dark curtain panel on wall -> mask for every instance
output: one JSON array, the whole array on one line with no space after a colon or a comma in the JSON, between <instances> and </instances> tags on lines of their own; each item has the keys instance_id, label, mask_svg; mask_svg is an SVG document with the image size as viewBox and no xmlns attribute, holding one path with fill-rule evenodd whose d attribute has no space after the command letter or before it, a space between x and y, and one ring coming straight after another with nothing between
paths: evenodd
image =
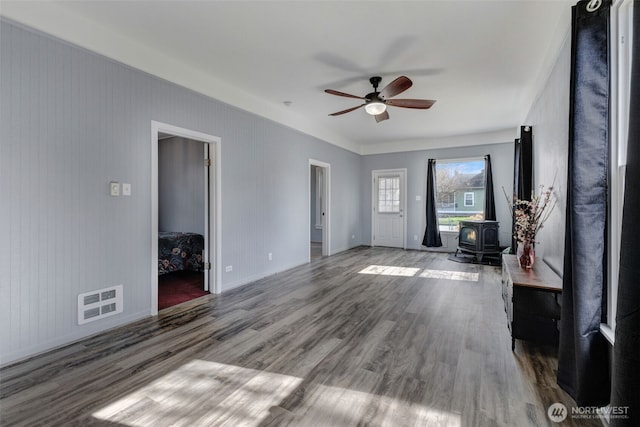
<instances>
[{"instance_id":1,"label":"dark curtain panel on wall","mask_svg":"<svg viewBox=\"0 0 640 427\"><path fill-rule=\"evenodd\" d=\"M514 176L514 189L515 197L522 200L531 200L533 185L533 159L532 136L532 126L521 126L521 135L520 139L516 141L518 157L517 158L518 166L514 169L518 171Z\"/></svg>"},{"instance_id":2,"label":"dark curtain panel on wall","mask_svg":"<svg viewBox=\"0 0 640 427\"><path fill-rule=\"evenodd\" d=\"M438 224L436 200L436 159L428 159L426 202L426 228L423 239L422 245L429 247L441 247L442 245Z\"/></svg>"},{"instance_id":3,"label":"dark curtain panel on wall","mask_svg":"<svg viewBox=\"0 0 640 427\"><path fill-rule=\"evenodd\" d=\"M485 220L496 220L495 204L494 195L492 172L490 155L485 155L485 191L484 212L484 216Z\"/></svg>"},{"instance_id":4,"label":"dark curtain panel on wall","mask_svg":"<svg viewBox=\"0 0 640 427\"><path fill-rule=\"evenodd\" d=\"M513 200L517 199L524 200L531 200L532 188L533 153L532 144L532 126L521 126L520 132L521 138L515 140L514 153L514 169ZM511 253L515 254L517 243L515 239L515 224L512 223L512 232Z\"/></svg>"},{"instance_id":5,"label":"dark curtain panel on wall","mask_svg":"<svg viewBox=\"0 0 640 427\"><path fill-rule=\"evenodd\" d=\"M640 276L640 250L637 237L640 233L640 222L637 218L640 211L640 192L632 185L628 185L625 189L621 242L620 269L617 304L615 340L613 362L612 407L628 407L628 419L617 418L611 420L611 426L640 426L640 287L638 283ZM640 121L635 118L640 117L640 2L636 0L633 14L632 71L631 77L629 126L625 183L640 183Z\"/></svg>"},{"instance_id":6,"label":"dark curtain panel on wall","mask_svg":"<svg viewBox=\"0 0 640 427\"><path fill-rule=\"evenodd\" d=\"M599 329L606 316L606 286L607 196L609 112L609 85L608 42L610 1L605 0L596 11L587 11L588 0L582 0L572 8L572 47L569 126L569 146L564 268L559 352L557 377L559 385L569 393L580 406L601 406L609 402L610 387L608 353L608 346Z\"/></svg>"}]
</instances>

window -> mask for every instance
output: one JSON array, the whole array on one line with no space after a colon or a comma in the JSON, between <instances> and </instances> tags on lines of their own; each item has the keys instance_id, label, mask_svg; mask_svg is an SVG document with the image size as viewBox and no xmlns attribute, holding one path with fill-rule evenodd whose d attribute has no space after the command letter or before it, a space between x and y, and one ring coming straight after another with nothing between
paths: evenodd
<instances>
[{"instance_id":1,"label":"window","mask_svg":"<svg viewBox=\"0 0 640 427\"><path fill-rule=\"evenodd\" d=\"M400 177L396 176L390 177L378 177L378 213L400 213Z\"/></svg>"},{"instance_id":2,"label":"window","mask_svg":"<svg viewBox=\"0 0 640 427\"><path fill-rule=\"evenodd\" d=\"M633 0L623 0L614 3L612 7L612 18L613 26L611 36L611 50L612 54L611 67L612 86L611 121L610 127L612 131L610 163L611 176L610 205L608 277L607 302L607 324L601 325L601 330L606 338L613 344L615 332L615 322L618 292L620 249L620 243L625 184L624 180L626 165L626 154L629 119L629 101L631 62L631 43L633 32L632 24L633 8Z\"/></svg>"},{"instance_id":3,"label":"window","mask_svg":"<svg viewBox=\"0 0 640 427\"><path fill-rule=\"evenodd\" d=\"M464 206L466 207L470 207L474 206L474 193L472 192L465 192L464 195Z\"/></svg>"},{"instance_id":4,"label":"window","mask_svg":"<svg viewBox=\"0 0 640 427\"><path fill-rule=\"evenodd\" d=\"M440 231L457 231L459 222L466 220L484 220L484 205L485 183L484 168L485 164L484 157L458 160L437 160L436 165L436 203Z\"/></svg>"}]
</instances>

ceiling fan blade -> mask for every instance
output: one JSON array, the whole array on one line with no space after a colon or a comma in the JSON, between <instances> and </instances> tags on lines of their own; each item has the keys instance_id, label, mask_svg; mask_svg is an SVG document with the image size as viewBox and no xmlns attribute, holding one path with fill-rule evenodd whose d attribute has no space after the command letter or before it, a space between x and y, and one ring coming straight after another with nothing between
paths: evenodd
<instances>
[{"instance_id":1,"label":"ceiling fan blade","mask_svg":"<svg viewBox=\"0 0 640 427\"><path fill-rule=\"evenodd\" d=\"M389 115L387 111L385 110L384 112L374 116L377 123L381 122L382 121L387 120L389 119Z\"/></svg>"},{"instance_id":2,"label":"ceiling fan blade","mask_svg":"<svg viewBox=\"0 0 640 427\"><path fill-rule=\"evenodd\" d=\"M401 93L408 89L412 86L412 81L408 77L404 76L400 76L394 80L381 90L380 95L383 99L388 99Z\"/></svg>"},{"instance_id":3,"label":"ceiling fan blade","mask_svg":"<svg viewBox=\"0 0 640 427\"><path fill-rule=\"evenodd\" d=\"M359 99L366 99L362 97L349 94L330 89L325 89L325 92L329 94L345 97Z\"/></svg>"},{"instance_id":4,"label":"ceiling fan blade","mask_svg":"<svg viewBox=\"0 0 640 427\"><path fill-rule=\"evenodd\" d=\"M367 104L361 104L361 105L344 110L334 113L328 115L332 116L335 116L344 114L355 110L362 107Z\"/></svg>"},{"instance_id":5,"label":"ceiling fan blade","mask_svg":"<svg viewBox=\"0 0 640 427\"><path fill-rule=\"evenodd\" d=\"M433 100L409 99L394 99L392 100L386 100L386 104L391 106L398 107L420 109L428 109L437 101Z\"/></svg>"}]
</instances>

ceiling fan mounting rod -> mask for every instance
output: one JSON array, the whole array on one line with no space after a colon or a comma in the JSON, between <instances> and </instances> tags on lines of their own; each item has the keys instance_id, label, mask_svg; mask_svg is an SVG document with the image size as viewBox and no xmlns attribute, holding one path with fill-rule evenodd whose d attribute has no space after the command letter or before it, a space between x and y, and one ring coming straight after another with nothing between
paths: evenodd
<instances>
[{"instance_id":1,"label":"ceiling fan mounting rod","mask_svg":"<svg viewBox=\"0 0 640 427\"><path fill-rule=\"evenodd\" d=\"M377 90L378 86L382 79L380 76L375 76L370 78L370 82L373 86L375 92L377 92Z\"/></svg>"}]
</instances>

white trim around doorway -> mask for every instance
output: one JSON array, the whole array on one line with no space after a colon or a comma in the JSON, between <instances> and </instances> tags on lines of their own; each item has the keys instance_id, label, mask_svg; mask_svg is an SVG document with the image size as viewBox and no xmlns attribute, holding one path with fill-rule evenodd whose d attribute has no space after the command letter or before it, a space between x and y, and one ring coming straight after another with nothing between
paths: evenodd
<instances>
[{"instance_id":1,"label":"white trim around doorway","mask_svg":"<svg viewBox=\"0 0 640 427\"><path fill-rule=\"evenodd\" d=\"M158 133L163 133L199 141L209 144L209 154L212 159L212 169L213 173L209 174L209 217L204 220L209 226L209 247L205 249L209 252L209 259L213 261L214 274L210 276L210 292L217 294L221 293L222 268L221 253L221 235L222 229L221 214L222 210L221 201L221 138L214 136L164 123L152 121L151 126L151 251L150 282L151 305L150 312L152 316L157 315L158 297Z\"/></svg>"},{"instance_id":2,"label":"white trim around doorway","mask_svg":"<svg viewBox=\"0 0 640 427\"><path fill-rule=\"evenodd\" d=\"M331 165L325 162L313 159L309 159L309 164L307 173L308 177L307 191L309 196L308 201L307 219L308 223L307 229L309 233L308 241L311 242L311 175L310 171L312 166L320 167L324 169L324 183L323 187L324 195L323 194L325 212L324 223L322 229L322 256L331 256L331 243L330 239L331 219ZM310 261L310 243L309 248L308 260Z\"/></svg>"},{"instance_id":3,"label":"white trim around doorway","mask_svg":"<svg viewBox=\"0 0 640 427\"><path fill-rule=\"evenodd\" d=\"M392 175L396 174L401 177L401 194L403 194L403 198L401 207L403 230L403 238L402 249L407 249L407 181L407 168L402 168L400 169L392 169L372 170L371 181L372 186L371 193L371 247L376 246L374 238L375 234L375 214L377 195L375 194L376 188L375 181L378 176Z\"/></svg>"}]
</instances>

